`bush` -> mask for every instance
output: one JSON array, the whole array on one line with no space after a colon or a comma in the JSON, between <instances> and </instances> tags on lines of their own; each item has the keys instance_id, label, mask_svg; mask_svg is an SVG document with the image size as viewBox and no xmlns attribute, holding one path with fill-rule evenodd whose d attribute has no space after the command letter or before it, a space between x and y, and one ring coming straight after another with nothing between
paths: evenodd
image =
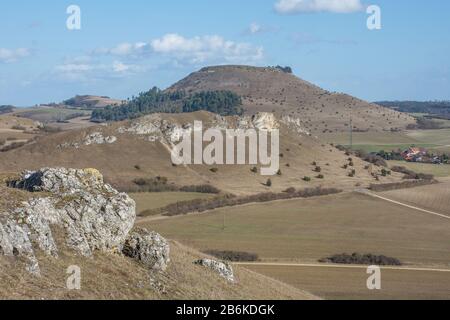
<instances>
[{"instance_id":1,"label":"bush","mask_svg":"<svg viewBox=\"0 0 450 320\"><path fill-rule=\"evenodd\" d=\"M220 170L217 168L212 168L209 170L213 173L216 173Z\"/></svg>"},{"instance_id":2,"label":"bush","mask_svg":"<svg viewBox=\"0 0 450 320\"><path fill-rule=\"evenodd\" d=\"M272 180L270 179L268 179L265 184L267 187L271 187L272 185Z\"/></svg>"},{"instance_id":3,"label":"bush","mask_svg":"<svg viewBox=\"0 0 450 320\"><path fill-rule=\"evenodd\" d=\"M316 166L314 170L314 172L320 173L322 170L320 166Z\"/></svg>"},{"instance_id":4,"label":"bush","mask_svg":"<svg viewBox=\"0 0 450 320\"><path fill-rule=\"evenodd\" d=\"M306 198L332 194L336 194L342 192L341 190L333 188L323 188L320 187L316 188L309 188L301 190L289 189L289 192L277 193L267 192L248 196L238 197L229 194L216 197L212 199L197 199L175 203L176 204L171 204L164 208L158 209L160 213L166 216L173 216L186 214L194 212L202 212L218 208L236 206L251 203L261 203L279 200L284 200L298 198Z\"/></svg>"},{"instance_id":5,"label":"bush","mask_svg":"<svg viewBox=\"0 0 450 320\"><path fill-rule=\"evenodd\" d=\"M210 185L190 185L181 187L174 184L169 184L167 177L157 177L153 178L138 178L133 181L137 188L129 188L126 190L120 190L126 192L173 192L177 191L182 192L205 193L212 194L219 194L220 190Z\"/></svg>"},{"instance_id":6,"label":"bush","mask_svg":"<svg viewBox=\"0 0 450 320\"><path fill-rule=\"evenodd\" d=\"M257 254L245 252L235 251L225 251L213 250L209 250L204 252L206 254L210 255L219 259L223 261L236 262L254 262L259 260L259 258Z\"/></svg>"},{"instance_id":7,"label":"bush","mask_svg":"<svg viewBox=\"0 0 450 320\"><path fill-rule=\"evenodd\" d=\"M319 262L324 263L348 264L361 265L368 265L389 266L401 266L402 264L398 259L389 257L383 255L363 254L354 253L351 255L347 254L343 253L345 254L340 254L330 257L319 260Z\"/></svg>"},{"instance_id":8,"label":"bush","mask_svg":"<svg viewBox=\"0 0 450 320\"><path fill-rule=\"evenodd\" d=\"M256 173L258 173L258 168L256 167L252 167L251 170L251 172Z\"/></svg>"},{"instance_id":9,"label":"bush","mask_svg":"<svg viewBox=\"0 0 450 320\"><path fill-rule=\"evenodd\" d=\"M310 182L311 180L311 178L306 176L302 179L302 180L306 182Z\"/></svg>"},{"instance_id":10,"label":"bush","mask_svg":"<svg viewBox=\"0 0 450 320\"><path fill-rule=\"evenodd\" d=\"M390 169L394 172L401 173L405 174L404 175L403 179L408 180L434 180L434 176L431 174L427 174L417 173L404 167L400 166L395 166Z\"/></svg>"},{"instance_id":11,"label":"bush","mask_svg":"<svg viewBox=\"0 0 450 320\"><path fill-rule=\"evenodd\" d=\"M10 144L6 146L5 146L0 149L0 152L6 152L23 147L26 143L27 142L15 142Z\"/></svg>"},{"instance_id":12,"label":"bush","mask_svg":"<svg viewBox=\"0 0 450 320\"><path fill-rule=\"evenodd\" d=\"M315 178L320 179L324 179L324 175L320 174Z\"/></svg>"},{"instance_id":13,"label":"bush","mask_svg":"<svg viewBox=\"0 0 450 320\"><path fill-rule=\"evenodd\" d=\"M412 180L408 181L394 183L380 184L372 184L369 189L376 192L388 191L400 189L414 188L415 187L428 185L433 184L437 183L436 182L435 180Z\"/></svg>"}]
</instances>

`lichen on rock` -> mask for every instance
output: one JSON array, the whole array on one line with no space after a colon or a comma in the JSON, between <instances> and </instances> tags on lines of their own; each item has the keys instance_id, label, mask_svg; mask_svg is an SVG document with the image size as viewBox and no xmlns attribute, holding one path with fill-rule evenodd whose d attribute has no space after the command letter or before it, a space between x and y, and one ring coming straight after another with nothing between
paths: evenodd
<instances>
[{"instance_id":1,"label":"lichen on rock","mask_svg":"<svg viewBox=\"0 0 450 320\"><path fill-rule=\"evenodd\" d=\"M155 232L150 232L145 229L137 228L130 233L125 242L123 250L124 255L134 259L146 266L149 270L158 271L165 271L170 260L169 256L170 252L168 241Z\"/></svg>"}]
</instances>

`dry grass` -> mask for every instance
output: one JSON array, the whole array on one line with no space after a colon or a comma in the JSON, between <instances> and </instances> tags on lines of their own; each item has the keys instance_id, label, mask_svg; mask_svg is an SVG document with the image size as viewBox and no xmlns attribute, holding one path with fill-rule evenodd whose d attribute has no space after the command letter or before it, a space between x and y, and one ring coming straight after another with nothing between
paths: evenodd
<instances>
[{"instance_id":1,"label":"dry grass","mask_svg":"<svg viewBox=\"0 0 450 320\"><path fill-rule=\"evenodd\" d=\"M370 253L396 257L407 265L425 265L450 266L450 257L448 253L448 244L450 240L450 221L431 216L383 201L358 194L342 194L311 199L284 201L222 209L203 214L143 222L169 238L178 240L202 251L211 250L227 250L253 252L259 255L260 259L268 261L283 261L316 262L320 259L337 253L352 252ZM224 221L226 229L222 229Z\"/></svg>"},{"instance_id":2,"label":"dry grass","mask_svg":"<svg viewBox=\"0 0 450 320\"><path fill-rule=\"evenodd\" d=\"M382 291L374 290L372 291L367 289L366 282L369 276L366 272L366 268L355 269L333 268L295 267L282 267L250 266L249 269L309 291L326 299L336 299L341 300L345 299L386 300L398 299L415 300L450 299L450 280L449 273L444 272L395 270L382 270Z\"/></svg>"},{"instance_id":3,"label":"dry grass","mask_svg":"<svg viewBox=\"0 0 450 320\"><path fill-rule=\"evenodd\" d=\"M173 192L162 192L160 193L132 193L128 195L136 201L138 215L139 214L148 210L152 210L164 207L171 204L183 201L187 201L195 199L207 199L216 196L211 194L197 193Z\"/></svg>"},{"instance_id":4,"label":"dry grass","mask_svg":"<svg viewBox=\"0 0 450 320\"><path fill-rule=\"evenodd\" d=\"M22 264L5 257L0 257L0 299L84 299L112 300L123 299L129 300L140 299L152 300L157 299L270 299L315 299L314 296L293 287L240 267L235 268L237 283L230 284L209 270L192 263L202 255L177 243L171 243L171 264L165 273L149 275L143 267L131 260L117 255L98 254L92 259L77 257L66 249L62 253L58 259L39 256L42 275L40 278L30 276L24 269ZM67 273L67 268L75 264L81 268L81 291L70 291L66 289ZM150 277L154 284L150 286Z\"/></svg>"},{"instance_id":5,"label":"dry grass","mask_svg":"<svg viewBox=\"0 0 450 320\"><path fill-rule=\"evenodd\" d=\"M415 121L411 116L368 103L344 94L330 93L292 75L266 68L261 68L241 66L222 66L220 67L213 67L194 73L172 86L172 90L200 91L209 90L230 90L244 97L244 107L247 113L252 113L262 111L286 115L290 114L300 118L307 129L315 134L321 134L325 131L334 133L341 132L348 132L348 125L351 113L356 130L387 131L396 128L404 128Z\"/></svg>"},{"instance_id":6,"label":"dry grass","mask_svg":"<svg viewBox=\"0 0 450 320\"><path fill-rule=\"evenodd\" d=\"M348 177L349 169L343 169L343 165L348 163L348 156L329 145L321 144L318 140L311 137L300 136L283 127L280 133L280 153L284 153L280 161L282 175L273 177L271 189L264 185L268 178L251 171L252 166L233 165L219 166L219 172L212 173L209 166L172 166L170 153L162 144L145 141L142 137L126 134L118 134L117 129L125 123L117 123L107 127L103 126L54 134L40 138L36 143L0 155L0 172L17 171L57 166L79 168L98 168L111 183L118 185L133 184L133 179L154 177L160 175L167 177L170 182L181 186L190 185L210 184L226 192L238 195L245 195L266 192L281 192L290 187L300 189L318 187L334 188L350 190L357 184L367 186L376 181L365 167L368 164L359 159L354 159L355 177ZM115 144L84 146L80 148L58 149L59 144L83 141L84 135L101 130L105 136L114 135L119 139ZM214 120L214 115L204 112L198 112L193 114L163 115L164 120L180 124L191 123L195 120L202 120L206 125ZM313 162L322 168L323 179L313 178L311 182L301 180L306 176L315 177ZM401 175L382 178L380 183L388 183L401 179ZM136 163L142 170L135 170Z\"/></svg>"},{"instance_id":7,"label":"dry grass","mask_svg":"<svg viewBox=\"0 0 450 320\"><path fill-rule=\"evenodd\" d=\"M443 183L403 190L398 190L383 192L382 195L390 199L402 202L422 208L438 212L438 213L450 215L450 182Z\"/></svg>"}]
</instances>

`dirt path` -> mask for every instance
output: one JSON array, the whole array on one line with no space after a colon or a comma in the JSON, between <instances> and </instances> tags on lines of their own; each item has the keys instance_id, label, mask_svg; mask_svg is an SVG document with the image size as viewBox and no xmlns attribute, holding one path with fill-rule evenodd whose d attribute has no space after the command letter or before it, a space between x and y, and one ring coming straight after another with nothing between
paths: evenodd
<instances>
[{"instance_id":1,"label":"dirt path","mask_svg":"<svg viewBox=\"0 0 450 320\"><path fill-rule=\"evenodd\" d=\"M409 208L414 210L423 212L428 214L431 215L437 216L442 218L450 220L450 216L449 216L432 211L424 209L397 201L378 195L371 192L367 190L357 190L357 192L376 198L392 203Z\"/></svg>"}]
</instances>

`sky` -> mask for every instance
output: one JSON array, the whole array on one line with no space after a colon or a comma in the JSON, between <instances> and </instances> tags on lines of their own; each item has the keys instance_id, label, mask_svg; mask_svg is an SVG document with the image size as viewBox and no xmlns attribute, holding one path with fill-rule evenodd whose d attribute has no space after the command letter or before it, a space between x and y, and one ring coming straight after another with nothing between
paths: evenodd
<instances>
[{"instance_id":1,"label":"sky","mask_svg":"<svg viewBox=\"0 0 450 320\"><path fill-rule=\"evenodd\" d=\"M450 100L450 1L446 0L312 0L163 0L117 0L113 1L99 0L1 0L0 9L0 105L29 106L42 103L59 102L78 94L89 94L123 98L131 97L154 86L164 89L192 72L209 65L242 64L261 66L291 66L297 76L331 91L344 92L369 101L390 100ZM367 21L371 15L365 11L369 5L379 6L381 14L381 29L369 30ZM77 11L67 11L73 4L80 9L80 29L76 29Z\"/></svg>"}]
</instances>

